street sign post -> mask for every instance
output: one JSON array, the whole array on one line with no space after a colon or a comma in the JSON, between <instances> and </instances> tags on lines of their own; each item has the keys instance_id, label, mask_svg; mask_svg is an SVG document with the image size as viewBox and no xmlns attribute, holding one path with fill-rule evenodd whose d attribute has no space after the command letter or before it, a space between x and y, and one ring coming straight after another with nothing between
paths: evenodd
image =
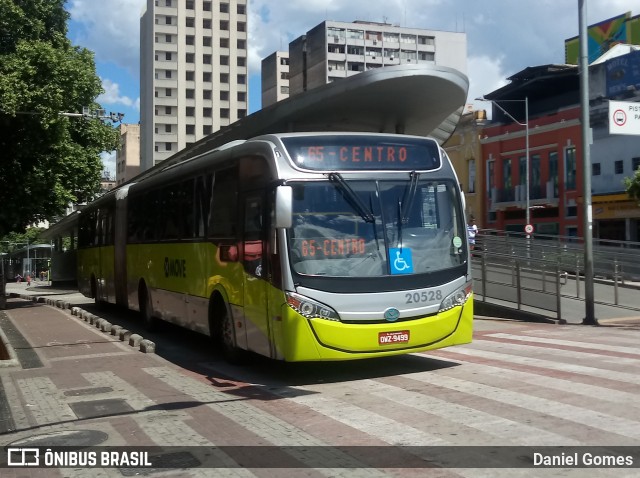
<instances>
[{"instance_id":1,"label":"street sign post","mask_svg":"<svg viewBox=\"0 0 640 478\"><path fill-rule=\"evenodd\" d=\"M640 103L636 102L631 102L609 101L609 134L640 135Z\"/></svg>"},{"instance_id":2,"label":"street sign post","mask_svg":"<svg viewBox=\"0 0 640 478\"><path fill-rule=\"evenodd\" d=\"M527 224L525 227L525 232L528 234L532 234L534 230L534 228L532 224Z\"/></svg>"}]
</instances>

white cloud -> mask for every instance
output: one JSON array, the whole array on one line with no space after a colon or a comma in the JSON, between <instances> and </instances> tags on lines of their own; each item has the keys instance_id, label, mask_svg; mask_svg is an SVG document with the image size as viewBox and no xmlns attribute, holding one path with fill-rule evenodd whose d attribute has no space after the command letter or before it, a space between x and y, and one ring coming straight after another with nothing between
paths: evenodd
<instances>
[{"instance_id":1,"label":"white cloud","mask_svg":"<svg viewBox=\"0 0 640 478\"><path fill-rule=\"evenodd\" d=\"M139 27L140 17L145 4L145 0L110 0L106 1L86 0L70 0L67 7L72 19L83 27L78 33L78 37L71 39L74 44L81 45L95 52L96 58L106 62L111 62L129 71L136 79L139 75Z\"/></svg>"},{"instance_id":2,"label":"white cloud","mask_svg":"<svg viewBox=\"0 0 640 478\"><path fill-rule=\"evenodd\" d=\"M473 104L475 109L485 109L489 111L491 107L490 103L486 102L476 101L475 99L483 96L507 84L505 77L508 73L503 70L503 58L492 58L485 56L479 57L472 57L468 59L468 68L470 83L469 93L467 102Z\"/></svg>"},{"instance_id":3,"label":"white cloud","mask_svg":"<svg viewBox=\"0 0 640 478\"><path fill-rule=\"evenodd\" d=\"M114 105L119 104L129 107L135 108L139 110L139 98L133 101L130 97L120 95L120 88L118 84L108 79L102 79L102 85L105 92L98 97L97 101L102 104Z\"/></svg>"}]
</instances>

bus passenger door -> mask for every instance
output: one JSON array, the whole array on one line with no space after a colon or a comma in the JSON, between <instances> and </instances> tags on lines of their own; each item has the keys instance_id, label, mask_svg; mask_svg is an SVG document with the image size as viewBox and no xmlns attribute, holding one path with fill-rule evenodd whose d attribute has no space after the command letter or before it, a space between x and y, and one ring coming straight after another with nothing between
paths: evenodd
<instances>
[{"instance_id":1,"label":"bus passenger door","mask_svg":"<svg viewBox=\"0 0 640 478\"><path fill-rule=\"evenodd\" d=\"M241 249L241 259L244 271L244 287L243 298L246 340L247 349L266 356L272 357L270 343L270 330L268 318L268 283L266 273L268 268L266 263L267 253L266 241L267 237L267 218L264 192L251 193L244 199L244 214ZM242 335L240 330L236 330L239 346L241 342L239 335Z\"/></svg>"}]
</instances>

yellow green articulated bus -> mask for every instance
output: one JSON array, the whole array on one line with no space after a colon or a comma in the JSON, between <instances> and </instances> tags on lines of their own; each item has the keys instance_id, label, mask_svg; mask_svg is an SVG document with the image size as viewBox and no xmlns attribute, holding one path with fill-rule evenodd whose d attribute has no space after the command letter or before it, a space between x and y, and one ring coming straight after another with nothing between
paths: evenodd
<instances>
[{"instance_id":1,"label":"yellow green articulated bus","mask_svg":"<svg viewBox=\"0 0 640 478\"><path fill-rule=\"evenodd\" d=\"M169 166L134 183L124 185L87 206L80 214L78 265L79 290L90 297L140 311L148 328L161 319L210 336L230 359L246 351L285 361L318 361L358 359L411 353L471 342L472 337L473 303L471 267L464 214L464 198L449 158L435 140L421 137L366 133L283 133L236 141L206 154Z\"/></svg>"}]
</instances>

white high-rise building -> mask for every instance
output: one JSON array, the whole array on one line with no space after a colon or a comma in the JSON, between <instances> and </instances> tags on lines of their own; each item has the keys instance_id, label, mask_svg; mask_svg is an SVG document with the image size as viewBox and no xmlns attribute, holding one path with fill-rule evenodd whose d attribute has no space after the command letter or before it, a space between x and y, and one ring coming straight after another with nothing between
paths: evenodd
<instances>
[{"instance_id":1,"label":"white high-rise building","mask_svg":"<svg viewBox=\"0 0 640 478\"><path fill-rule=\"evenodd\" d=\"M141 109L140 155L142 172L209 134L247 115L248 105L247 12L247 0L148 0L140 21Z\"/></svg>"}]
</instances>

